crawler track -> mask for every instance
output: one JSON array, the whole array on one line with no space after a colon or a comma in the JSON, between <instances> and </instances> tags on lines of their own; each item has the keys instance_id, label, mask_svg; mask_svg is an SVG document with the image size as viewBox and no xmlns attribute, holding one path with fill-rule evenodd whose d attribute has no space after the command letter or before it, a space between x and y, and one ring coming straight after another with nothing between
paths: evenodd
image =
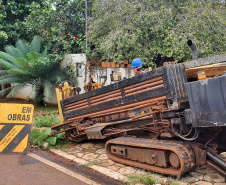
<instances>
[{"instance_id":1,"label":"crawler track","mask_svg":"<svg viewBox=\"0 0 226 185\"><path fill-rule=\"evenodd\" d=\"M168 175L179 176L195 167L195 156L192 148L190 144L181 142L173 141L160 140L146 139L126 137L121 137L116 139L110 140L105 144L106 152L110 159L117 162L128 165L145 169L159 173Z\"/></svg>"}]
</instances>

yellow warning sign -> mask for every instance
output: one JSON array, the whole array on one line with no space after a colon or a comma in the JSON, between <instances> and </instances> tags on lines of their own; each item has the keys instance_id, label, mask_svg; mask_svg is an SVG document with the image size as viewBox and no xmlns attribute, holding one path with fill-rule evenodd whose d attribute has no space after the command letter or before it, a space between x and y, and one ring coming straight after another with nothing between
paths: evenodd
<instances>
[{"instance_id":1,"label":"yellow warning sign","mask_svg":"<svg viewBox=\"0 0 226 185\"><path fill-rule=\"evenodd\" d=\"M32 120L33 116L34 106L29 104L6 104L0 103L0 153L26 153L28 150L29 140L31 129Z\"/></svg>"},{"instance_id":2,"label":"yellow warning sign","mask_svg":"<svg viewBox=\"0 0 226 185\"><path fill-rule=\"evenodd\" d=\"M32 122L33 112L34 110L34 106L29 104L10 104L0 103L0 123L16 123L31 124Z\"/></svg>"}]
</instances>

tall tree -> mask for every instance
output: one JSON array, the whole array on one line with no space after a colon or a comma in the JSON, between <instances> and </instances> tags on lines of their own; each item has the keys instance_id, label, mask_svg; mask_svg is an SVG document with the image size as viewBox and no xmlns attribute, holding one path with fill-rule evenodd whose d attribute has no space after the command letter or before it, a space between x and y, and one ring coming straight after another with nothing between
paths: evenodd
<instances>
[{"instance_id":1,"label":"tall tree","mask_svg":"<svg viewBox=\"0 0 226 185\"><path fill-rule=\"evenodd\" d=\"M32 36L30 36L28 30L25 29L25 18L30 14L30 10L33 0L0 0L0 51L3 51L5 45L11 45L9 44L15 45L16 41L19 39L24 39L29 40L27 39L32 39ZM40 4L41 8L43 5L44 0L36 0L36 3Z\"/></svg>"},{"instance_id":2,"label":"tall tree","mask_svg":"<svg viewBox=\"0 0 226 185\"><path fill-rule=\"evenodd\" d=\"M202 57L225 53L226 43L226 7L225 2L210 0L203 1L195 0L169 1L161 0L113 0L109 1L103 0L96 0L93 7L93 13L90 22L91 47L90 56L99 55L107 59L111 59L116 61L125 60L131 60L138 57L142 58L148 66L162 65L162 61L173 60L182 62L191 59L191 53L186 43L188 39L193 40L199 48Z\"/></svg>"},{"instance_id":3,"label":"tall tree","mask_svg":"<svg viewBox=\"0 0 226 185\"><path fill-rule=\"evenodd\" d=\"M31 9L32 10L26 20L26 26L32 36L35 34L41 36L46 42L50 42L55 44L55 52L66 53L76 53L81 52L80 46L74 38L77 37L84 32L85 28L85 0L63 0L59 1L51 0L46 4L45 9L40 8L41 5L38 3L33 3Z\"/></svg>"}]
</instances>

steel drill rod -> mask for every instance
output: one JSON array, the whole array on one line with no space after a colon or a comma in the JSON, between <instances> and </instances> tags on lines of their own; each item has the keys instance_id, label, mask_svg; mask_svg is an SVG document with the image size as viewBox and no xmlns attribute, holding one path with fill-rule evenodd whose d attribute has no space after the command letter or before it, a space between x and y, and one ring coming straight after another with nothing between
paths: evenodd
<instances>
[{"instance_id":1,"label":"steel drill rod","mask_svg":"<svg viewBox=\"0 0 226 185\"><path fill-rule=\"evenodd\" d=\"M98 98L107 96L108 95L114 94L122 91L119 89L113 91L106 93L105 93L91 97L90 96L90 100L94 100Z\"/></svg>"},{"instance_id":2,"label":"steel drill rod","mask_svg":"<svg viewBox=\"0 0 226 185\"><path fill-rule=\"evenodd\" d=\"M145 81L132 85L125 87L124 86L124 90L127 90L132 88L136 88L138 86L145 85L145 84L157 81L162 80L162 79L161 75L160 77L153 78L149 80L145 80Z\"/></svg>"},{"instance_id":3,"label":"steel drill rod","mask_svg":"<svg viewBox=\"0 0 226 185\"><path fill-rule=\"evenodd\" d=\"M68 111L72 109L75 110L76 108L76 110L81 108L84 107L88 107L88 102L84 102L86 103L81 103L81 104L69 107L65 107L65 111Z\"/></svg>"},{"instance_id":4,"label":"steel drill rod","mask_svg":"<svg viewBox=\"0 0 226 185\"><path fill-rule=\"evenodd\" d=\"M72 106L81 105L79 104L87 102L87 99L83 99L85 100L80 100L76 102L65 105L65 108L72 107Z\"/></svg>"},{"instance_id":5,"label":"steel drill rod","mask_svg":"<svg viewBox=\"0 0 226 185\"><path fill-rule=\"evenodd\" d=\"M161 81L153 82L154 83L149 83L145 85L140 86L126 90L123 91L126 93L128 93L136 91L142 89L151 87L156 86L164 83L163 82L161 79Z\"/></svg>"},{"instance_id":6,"label":"steel drill rod","mask_svg":"<svg viewBox=\"0 0 226 185\"><path fill-rule=\"evenodd\" d=\"M150 88L142 89L144 90L134 91L132 92L127 94L126 92L125 95L126 96L130 96L136 94L137 94L148 91L163 87L164 87L164 84L160 84L162 85L158 85Z\"/></svg>"},{"instance_id":7,"label":"steel drill rod","mask_svg":"<svg viewBox=\"0 0 226 185\"><path fill-rule=\"evenodd\" d=\"M91 104L98 102L101 102L107 99L110 99L115 97L122 98L121 93L122 92L120 92L110 95L106 95L100 98L96 99L90 100Z\"/></svg>"}]
</instances>

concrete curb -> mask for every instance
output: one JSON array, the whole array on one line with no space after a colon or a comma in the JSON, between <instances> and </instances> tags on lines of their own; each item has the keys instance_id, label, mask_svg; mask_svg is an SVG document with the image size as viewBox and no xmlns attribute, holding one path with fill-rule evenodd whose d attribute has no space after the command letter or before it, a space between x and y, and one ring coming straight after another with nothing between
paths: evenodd
<instances>
[{"instance_id":1,"label":"concrete curb","mask_svg":"<svg viewBox=\"0 0 226 185\"><path fill-rule=\"evenodd\" d=\"M115 180L126 182L128 182L128 178L125 176L112 170L106 168L101 166L91 165L93 166L89 167L96 171L114 179ZM77 158L76 156L68 154L60 150L56 149L50 149L50 151L57 155L58 155L67 159L71 161L73 161L81 165L87 165L89 162L85 160Z\"/></svg>"}]
</instances>

